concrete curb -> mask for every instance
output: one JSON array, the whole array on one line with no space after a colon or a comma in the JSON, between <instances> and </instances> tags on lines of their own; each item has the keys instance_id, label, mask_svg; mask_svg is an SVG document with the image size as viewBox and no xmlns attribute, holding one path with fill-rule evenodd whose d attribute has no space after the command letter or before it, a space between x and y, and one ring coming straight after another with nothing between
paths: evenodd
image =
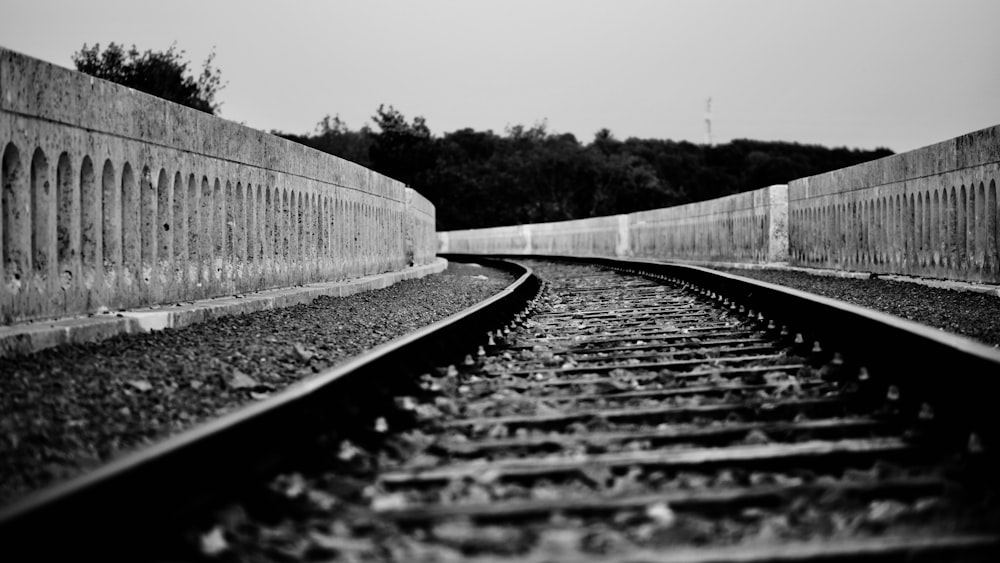
<instances>
[{"instance_id":1,"label":"concrete curb","mask_svg":"<svg viewBox=\"0 0 1000 563\"><path fill-rule=\"evenodd\" d=\"M85 317L72 317L47 321L40 321L0 327L0 357L28 354L59 345L93 342L121 334L131 334L169 328L178 328L219 317L285 307L309 302L320 296L344 297L362 292L385 288L403 280L416 279L444 271L449 263L444 258L437 258L431 264L349 280L309 284L302 286L267 290L243 295L167 305L131 311L111 312Z\"/></svg>"},{"instance_id":2,"label":"concrete curb","mask_svg":"<svg viewBox=\"0 0 1000 563\"><path fill-rule=\"evenodd\" d=\"M680 263L689 264L718 269L773 270L799 272L815 276L834 277L854 279L866 279L875 278L892 281L910 283L947 290L981 293L1000 297L1000 285L941 279L924 278L897 274L877 274L869 272L812 268L791 266L783 263L751 263L670 261Z\"/></svg>"}]
</instances>

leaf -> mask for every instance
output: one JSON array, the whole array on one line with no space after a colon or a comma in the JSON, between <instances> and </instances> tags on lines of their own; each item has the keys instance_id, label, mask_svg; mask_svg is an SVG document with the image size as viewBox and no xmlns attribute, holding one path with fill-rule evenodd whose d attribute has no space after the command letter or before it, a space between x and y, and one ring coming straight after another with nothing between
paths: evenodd
<instances>
[{"instance_id":1,"label":"leaf","mask_svg":"<svg viewBox=\"0 0 1000 563\"><path fill-rule=\"evenodd\" d=\"M572 555L577 553L584 537L584 530L576 528L559 528L555 529L546 529L541 532L537 540L538 549L544 553L552 555Z\"/></svg>"},{"instance_id":2,"label":"leaf","mask_svg":"<svg viewBox=\"0 0 1000 563\"><path fill-rule=\"evenodd\" d=\"M301 361L305 362L309 361L316 356L315 352L308 351L302 344L297 342L293 344L293 350L295 354Z\"/></svg>"},{"instance_id":3,"label":"leaf","mask_svg":"<svg viewBox=\"0 0 1000 563\"><path fill-rule=\"evenodd\" d=\"M371 508L377 512L404 509L408 504L408 503L405 493L398 492L377 496L371 500Z\"/></svg>"},{"instance_id":4,"label":"leaf","mask_svg":"<svg viewBox=\"0 0 1000 563\"><path fill-rule=\"evenodd\" d=\"M660 527L667 528L671 527L676 523L677 519L676 515L666 502L661 501L646 506L646 516Z\"/></svg>"},{"instance_id":5,"label":"leaf","mask_svg":"<svg viewBox=\"0 0 1000 563\"><path fill-rule=\"evenodd\" d=\"M605 465L593 464L586 464L579 468L580 475L597 487L603 488L612 480L613 474L609 468Z\"/></svg>"},{"instance_id":6,"label":"leaf","mask_svg":"<svg viewBox=\"0 0 1000 563\"><path fill-rule=\"evenodd\" d=\"M229 546L224 536L223 531L218 525L208 532L200 537L200 546L202 554L211 557L215 557L228 550Z\"/></svg>"},{"instance_id":7,"label":"leaf","mask_svg":"<svg viewBox=\"0 0 1000 563\"><path fill-rule=\"evenodd\" d=\"M153 385L145 380L130 380L125 383L131 386L140 391L144 392L153 389Z\"/></svg>"},{"instance_id":8,"label":"leaf","mask_svg":"<svg viewBox=\"0 0 1000 563\"><path fill-rule=\"evenodd\" d=\"M539 401L535 406L535 410L534 414L540 416L558 416L563 414L563 411L552 406L544 401Z\"/></svg>"},{"instance_id":9,"label":"leaf","mask_svg":"<svg viewBox=\"0 0 1000 563\"><path fill-rule=\"evenodd\" d=\"M869 505L869 509L865 517L868 522L887 524L897 519L908 511L908 507L904 504L898 501L892 500L882 500L880 501L874 501Z\"/></svg>"},{"instance_id":10,"label":"leaf","mask_svg":"<svg viewBox=\"0 0 1000 563\"><path fill-rule=\"evenodd\" d=\"M753 444L758 445L771 443L772 441L767 435L766 433L759 429L752 429L747 435L744 439L744 443L749 444Z\"/></svg>"},{"instance_id":11,"label":"leaf","mask_svg":"<svg viewBox=\"0 0 1000 563\"><path fill-rule=\"evenodd\" d=\"M238 370L234 371L232 377L227 382L230 388L236 389L251 388L258 386L259 384L254 378Z\"/></svg>"}]
</instances>

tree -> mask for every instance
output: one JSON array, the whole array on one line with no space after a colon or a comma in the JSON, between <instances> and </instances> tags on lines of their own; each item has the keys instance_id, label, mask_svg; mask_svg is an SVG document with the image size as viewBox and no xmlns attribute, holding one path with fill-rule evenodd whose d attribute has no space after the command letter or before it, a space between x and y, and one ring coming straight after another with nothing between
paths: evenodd
<instances>
[{"instance_id":1,"label":"tree","mask_svg":"<svg viewBox=\"0 0 1000 563\"><path fill-rule=\"evenodd\" d=\"M424 118L420 116L415 117L411 124L407 122L405 116L391 105L386 108L384 104L379 106L372 118L379 130L371 135L373 141L369 152L373 168L379 172L415 187L419 183L420 175L433 167L436 152L433 138Z\"/></svg>"},{"instance_id":2,"label":"tree","mask_svg":"<svg viewBox=\"0 0 1000 563\"><path fill-rule=\"evenodd\" d=\"M177 50L175 43L164 52L147 51L140 53L134 45L126 51L124 47L113 42L102 52L98 43L89 48L85 43L80 51L73 54L72 59L78 71L107 80L211 114L217 114L221 104L214 99L223 86L220 70L212 66L215 56L214 51L208 56L199 75L195 77L188 74L188 62L184 60L184 50Z\"/></svg>"}]
</instances>

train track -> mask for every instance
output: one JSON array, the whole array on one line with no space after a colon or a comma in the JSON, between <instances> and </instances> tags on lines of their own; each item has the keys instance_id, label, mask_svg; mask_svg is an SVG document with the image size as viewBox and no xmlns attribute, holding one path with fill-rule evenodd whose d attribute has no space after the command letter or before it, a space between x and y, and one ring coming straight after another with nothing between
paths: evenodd
<instances>
[{"instance_id":1,"label":"train track","mask_svg":"<svg viewBox=\"0 0 1000 563\"><path fill-rule=\"evenodd\" d=\"M170 489L191 499L142 534L132 526L129 558L162 549L151 558L245 560L716 561L943 560L994 560L1000 552L1000 502L996 489L995 431L990 423L990 377L1000 373L1000 353L855 307L701 269L640 262L600 260L528 263L543 281L541 292L523 275L520 286L460 325L443 324L430 352L424 338L411 337L407 354L347 367L301 394L294 406L270 405L227 426L230 438L203 431L216 449L190 438L192 453L174 460L166 471L150 460L133 480L177 478L177 472L206 481L200 487ZM129 496L110 476L102 489L80 488L75 506L37 501L43 515L24 508L0 530L22 530L79 515L101 498ZM221 475L209 479L200 472L208 465Z\"/></svg>"}]
</instances>

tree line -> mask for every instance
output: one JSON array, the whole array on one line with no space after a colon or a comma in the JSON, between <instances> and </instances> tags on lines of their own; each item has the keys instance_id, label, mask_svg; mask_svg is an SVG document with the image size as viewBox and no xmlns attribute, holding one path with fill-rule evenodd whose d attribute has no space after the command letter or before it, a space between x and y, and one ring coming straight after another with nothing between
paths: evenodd
<instances>
[{"instance_id":1,"label":"tree line","mask_svg":"<svg viewBox=\"0 0 1000 563\"><path fill-rule=\"evenodd\" d=\"M436 205L438 229L447 230L563 220L624 213L705 200L769 186L891 155L890 149L861 150L794 143L739 139L713 146L659 139L616 139L608 129L599 130L590 142L582 143L573 134L550 132L545 124L509 126L503 134L466 128L434 136L423 117L408 118L391 106L380 105L372 119L375 126L352 130L337 116L322 119L313 133L300 135L271 131L276 135L352 161L409 184Z\"/></svg>"}]
</instances>

